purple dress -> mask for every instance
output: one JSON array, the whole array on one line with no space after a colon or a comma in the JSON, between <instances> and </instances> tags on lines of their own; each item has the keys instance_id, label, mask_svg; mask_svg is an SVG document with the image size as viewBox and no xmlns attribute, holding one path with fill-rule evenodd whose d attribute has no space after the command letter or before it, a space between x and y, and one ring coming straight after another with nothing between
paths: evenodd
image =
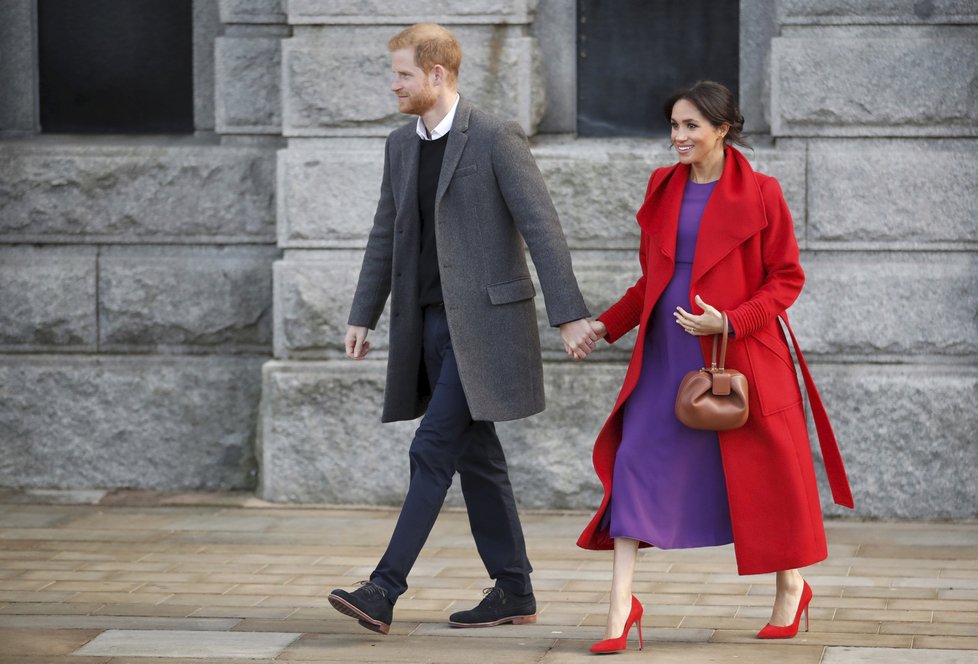
<instances>
[{"instance_id":1,"label":"purple dress","mask_svg":"<svg viewBox=\"0 0 978 664\"><path fill-rule=\"evenodd\" d=\"M642 370L636 386L624 405L622 438L615 460L610 507L610 536L631 538L665 549L723 545L733 541L726 490L717 434L711 431L693 430L680 423L674 415L675 397L683 375L703 366L703 358L699 341L676 324L673 313L678 305L689 311L691 274L700 220L715 183L699 184L689 181L686 186L680 211L674 274L652 312L645 338L635 341L644 343Z\"/></svg>"}]
</instances>

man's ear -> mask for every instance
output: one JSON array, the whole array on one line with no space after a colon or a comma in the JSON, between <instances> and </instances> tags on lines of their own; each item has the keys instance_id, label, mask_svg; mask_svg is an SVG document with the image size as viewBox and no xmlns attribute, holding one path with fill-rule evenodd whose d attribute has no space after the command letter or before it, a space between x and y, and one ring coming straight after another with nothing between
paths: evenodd
<instances>
[{"instance_id":1,"label":"man's ear","mask_svg":"<svg viewBox=\"0 0 978 664\"><path fill-rule=\"evenodd\" d=\"M443 84L446 80L446 71L442 65L437 64L433 66L433 67L431 72L433 76L433 84Z\"/></svg>"}]
</instances>

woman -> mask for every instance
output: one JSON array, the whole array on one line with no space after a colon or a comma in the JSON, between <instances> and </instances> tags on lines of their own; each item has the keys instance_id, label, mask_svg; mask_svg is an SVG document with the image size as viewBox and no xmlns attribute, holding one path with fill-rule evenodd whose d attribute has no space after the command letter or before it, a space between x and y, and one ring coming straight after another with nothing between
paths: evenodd
<instances>
[{"instance_id":1,"label":"woman","mask_svg":"<svg viewBox=\"0 0 978 664\"><path fill-rule=\"evenodd\" d=\"M631 624L639 623L640 648L642 607L630 590L638 547L686 548L734 543L739 574L777 573L777 590L771 619L758 638L794 637L813 594L797 569L827 558L827 549L801 395L787 341L778 320L799 295L804 281L792 221L777 180L755 172L732 143L742 144L743 119L728 88L706 80L673 95L663 107L679 163L653 172L639 213L641 277L621 299L591 323L597 335L612 343L638 324L639 334L619 397L595 444L593 462L604 487L604 501L577 543L586 549L614 549L613 580L605 639L591 647L594 653L623 650ZM674 417L674 401L684 373L707 365L712 349L711 336L722 331L721 312L728 314L731 336L726 365L746 375L750 391L750 415L743 428L720 432L689 430ZM852 496L831 427L796 343L835 502L852 508Z\"/></svg>"}]
</instances>

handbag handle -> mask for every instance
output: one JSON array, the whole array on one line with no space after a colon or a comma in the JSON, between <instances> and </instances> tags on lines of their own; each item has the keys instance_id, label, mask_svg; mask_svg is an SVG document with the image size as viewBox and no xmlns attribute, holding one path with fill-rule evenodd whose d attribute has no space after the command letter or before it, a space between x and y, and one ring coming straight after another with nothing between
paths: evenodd
<instances>
[{"instance_id":1,"label":"handbag handle","mask_svg":"<svg viewBox=\"0 0 978 664\"><path fill-rule=\"evenodd\" d=\"M728 339L728 320L726 312L721 312L723 330L722 331L722 345L718 369L717 364L717 349L719 333L713 335L713 342L711 366L711 372L724 372L725 361Z\"/></svg>"}]
</instances>

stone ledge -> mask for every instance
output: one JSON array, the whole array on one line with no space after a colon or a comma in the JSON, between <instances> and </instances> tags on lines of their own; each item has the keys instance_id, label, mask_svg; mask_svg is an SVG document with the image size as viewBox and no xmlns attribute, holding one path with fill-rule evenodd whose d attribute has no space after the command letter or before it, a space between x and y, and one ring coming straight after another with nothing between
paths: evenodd
<instances>
[{"instance_id":1,"label":"stone ledge","mask_svg":"<svg viewBox=\"0 0 978 664\"><path fill-rule=\"evenodd\" d=\"M634 215L641 205L652 169L673 164L676 156L659 141L578 140L570 142L548 138L534 143L532 150L558 212L569 246L573 249L636 249L640 233ZM381 139L333 139L298 141L278 153L279 211L279 246L286 248L360 248L365 245L375 212L383 171L384 147ZM778 178L794 218L797 238L804 247L805 230L806 160L804 150L759 148L745 153L757 170Z\"/></svg>"},{"instance_id":2,"label":"stone ledge","mask_svg":"<svg viewBox=\"0 0 978 664\"><path fill-rule=\"evenodd\" d=\"M256 450L259 466L258 497L275 502L330 502L356 504L397 504L402 500L407 480L407 449L415 426L410 421L381 426L380 420L386 364L341 360L334 362L267 362L262 369L261 431ZM359 481L365 469L370 469L370 482ZM393 463L378 464L377 460L387 460Z\"/></svg>"},{"instance_id":3,"label":"stone ledge","mask_svg":"<svg viewBox=\"0 0 978 664\"><path fill-rule=\"evenodd\" d=\"M978 240L972 241L941 242L891 241L866 242L860 241L849 242L841 239L836 241L814 241L808 240L805 244L806 250L812 252L824 251L837 253L860 252L896 252L905 253L928 252L973 253L978 251Z\"/></svg>"},{"instance_id":4,"label":"stone ledge","mask_svg":"<svg viewBox=\"0 0 978 664\"><path fill-rule=\"evenodd\" d=\"M281 37L222 37L215 40L216 82L216 126L219 133L271 134L278 135L282 133L281 95Z\"/></svg>"},{"instance_id":5,"label":"stone ledge","mask_svg":"<svg viewBox=\"0 0 978 664\"><path fill-rule=\"evenodd\" d=\"M823 28L810 36L785 36L772 39L771 92L772 135L777 136L914 136L923 137L978 136L978 117L967 86L960 82L972 80L978 65L978 32L969 28L942 28L930 36L906 36L883 28Z\"/></svg>"},{"instance_id":6,"label":"stone ledge","mask_svg":"<svg viewBox=\"0 0 978 664\"><path fill-rule=\"evenodd\" d=\"M228 490L255 486L253 445L260 394L260 358L143 357L137 358L58 356L0 357L0 430L5 431L4 454L0 456L0 485L13 487L183 489Z\"/></svg>"},{"instance_id":7,"label":"stone ledge","mask_svg":"<svg viewBox=\"0 0 978 664\"><path fill-rule=\"evenodd\" d=\"M816 139L809 142L808 159L808 243L832 243L840 247L850 243L902 244L923 250L933 244L959 244L959 248L978 243L978 187L978 140L843 139Z\"/></svg>"},{"instance_id":8,"label":"stone ledge","mask_svg":"<svg viewBox=\"0 0 978 664\"><path fill-rule=\"evenodd\" d=\"M385 136L407 119L399 113L390 90L390 56L385 45L395 31L388 27L366 26L324 26L297 28L293 37L283 41L283 133L288 136ZM518 121L528 134L533 134L544 110L543 85L534 39L524 35L521 26L461 26L453 31L466 54L459 80L459 88L465 96L486 110ZM350 71L359 72L353 79L345 74Z\"/></svg>"},{"instance_id":9,"label":"stone ledge","mask_svg":"<svg viewBox=\"0 0 978 664\"><path fill-rule=\"evenodd\" d=\"M617 141L586 140L567 144L551 143L536 147L533 151L559 214L570 248L577 249L621 248L638 249L639 231L635 216L643 201L649 178L654 169L676 163L675 156L665 141L632 142L626 146ZM804 152L795 150L775 150L759 148L755 150L743 150L755 170L778 178L790 208L793 212L797 238L803 242L805 220L806 168Z\"/></svg>"},{"instance_id":10,"label":"stone ledge","mask_svg":"<svg viewBox=\"0 0 978 664\"><path fill-rule=\"evenodd\" d=\"M978 397L978 367L932 367L817 364L812 369L838 438L855 496L856 516L890 518L973 518L978 516L978 485L975 481L975 469L978 465L978 411L974 406ZM816 462L824 506L831 501L820 462ZM828 514L853 514L847 509L827 506ZM819 449L810 423L813 450Z\"/></svg>"},{"instance_id":11,"label":"stone ledge","mask_svg":"<svg viewBox=\"0 0 978 664\"><path fill-rule=\"evenodd\" d=\"M789 313L806 352L822 358L894 358L898 361L951 362L978 355L978 335L969 316L978 308L978 292L972 287L978 280L978 263L971 253L907 252L802 252L807 285ZM275 349L277 358L334 358L343 356L342 340L362 258L362 251L324 250L293 252L276 265ZM574 270L592 315L599 315L629 288L640 274L636 253L632 250L574 252ZM564 358L559 334L546 321L545 298L530 262L536 288L537 321L545 357L556 360ZM611 346L600 344L598 356L605 360L627 361L635 338L631 336ZM377 331L370 333L377 360L387 347L388 319L384 313ZM937 320L934 311L942 312Z\"/></svg>"},{"instance_id":12,"label":"stone ledge","mask_svg":"<svg viewBox=\"0 0 978 664\"><path fill-rule=\"evenodd\" d=\"M857 25L892 24L903 25L926 24L978 24L978 12L973 2L966 0L945 0L941 2L921 2L917 0L890 0L884 3L873 0L781 0L779 17L781 25Z\"/></svg>"},{"instance_id":13,"label":"stone ledge","mask_svg":"<svg viewBox=\"0 0 978 664\"><path fill-rule=\"evenodd\" d=\"M978 462L974 433L978 428L978 416L972 406L978 393L978 367L950 368L895 366L813 364L813 370L837 434L856 495L857 516L926 518L939 517L968 518L978 514L978 488L973 481L973 470ZM259 454L262 471L260 497L271 501L318 502L399 505L408 477L407 451L416 425L412 421L382 426L379 421L385 369L383 363L328 362L270 362L264 366L263 436ZM496 424L507 454L517 499L524 508L593 509L600 498L600 487L591 467L592 444L617 395L624 372L623 364L593 363L575 364L568 361L545 363L548 409L544 413L521 421ZM847 510L831 507L815 437L811 432L823 504L829 513L850 514ZM361 482L364 467L370 467L370 483ZM452 492L450 504L459 504L459 495Z\"/></svg>"},{"instance_id":14,"label":"stone ledge","mask_svg":"<svg viewBox=\"0 0 978 664\"><path fill-rule=\"evenodd\" d=\"M806 252L801 260L807 276L805 288L796 304L790 308L790 315L804 349L821 354L898 355L910 360L918 355L936 355L966 359L978 356L978 334L973 317L978 307L978 258L968 253L947 254L935 252L904 253Z\"/></svg>"},{"instance_id":15,"label":"stone ledge","mask_svg":"<svg viewBox=\"0 0 978 664\"><path fill-rule=\"evenodd\" d=\"M347 322L359 274L363 251L351 252L339 252L325 260L285 260L276 262L274 266L275 299L274 316L274 345L276 358L305 358L344 357L343 341L347 327ZM375 358L388 350L389 322L389 305L381 318L376 330L370 332L371 352Z\"/></svg>"},{"instance_id":16,"label":"stone ledge","mask_svg":"<svg viewBox=\"0 0 978 664\"><path fill-rule=\"evenodd\" d=\"M129 242L184 243L262 243L275 241L275 157L273 149L204 145L165 145L155 140L142 143L135 139L114 144L106 141L9 141L0 143L0 179L5 185L0 195L0 240L9 243L125 243Z\"/></svg>"},{"instance_id":17,"label":"stone ledge","mask_svg":"<svg viewBox=\"0 0 978 664\"><path fill-rule=\"evenodd\" d=\"M419 22L434 22L449 26L461 24L526 24L532 22L536 0L463 0L450 3L450 9L446 7L446 3L435 0L398 0L383 2L356 0L288 0L288 19L291 24L353 24L357 25L380 24L394 26L401 25L406 26Z\"/></svg>"},{"instance_id":18,"label":"stone ledge","mask_svg":"<svg viewBox=\"0 0 978 664\"><path fill-rule=\"evenodd\" d=\"M219 0L220 18L223 23L228 24L242 23L247 24L268 24L285 23L287 19L286 6L286 0Z\"/></svg>"},{"instance_id":19,"label":"stone ledge","mask_svg":"<svg viewBox=\"0 0 978 664\"><path fill-rule=\"evenodd\" d=\"M282 248L327 247L361 248L365 246L379 197L383 175L384 141L380 139L349 141L337 139L334 146L292 146L278 152L278 242Z\"/></svg>"},{"instance_id":20,"label":"stone ledge","mask_svg":"<svg viewBox=\"0 0 978 664\"><path fill-rule=\"evenodd\" d=\"M258 496L269 501L396 505L402 501L408 478L407 452L417 423L379 424L386 368L384 363L342 360L322 362L268 362L263 369L262 431L258 454L261 469ZM624 366L610 364L576 365L569 361L545 364L548 411L527 420L496 425L509 460L511 476L520 506L528 508L591 508L600 500L600 486L591 468L590 446L613 402L624 373ZM459 495L454 489L449 504L460 504ZM365 469L369 469L370 482L363 482ZM587 389L579 388L587 380Z\"/></svg>"},{"instance_id":21,"label":"stone ledge","mask_svg":"<svg viewBox=\"0 0 978 664\"><path fill-rule=\"evenodd\" d=\"M102 249L99 261L99 329L101 350L111 352L154 352L163 351L269 353L272 340L271 319L272 299L271 266L278 253L275 248L145 247L108 247Z\"/></svg>"},{"instance_id":22,"label":"stone ledge","mask_svg":"<svg viewBox=\"0 0 978 664\"><path fill-rule=\"evenodd\" d=\"M95 247L19 247L0 247L0 351L29 352L43 350L62 352L95 351L97 347L96 293L97 257Z\"/></svg>"},{"instance_id":23,"label":"stone ledge","mask_svg":"<svg viewBox=\"0 0 978 664\"><path fill-rule=\"evenodd\" d=\"M295 252L275 264L275 357L282 359L336 359L344 357L343 340L347 326L347 320L362 261L363 251L309 251L310 256L297 259ZM631 286L640 274L635 250L624 252L606 252L574 259L575 272L586 301L593 315L597 315L609 306ZM564 353L558 329L550 327L546 313L545 298L531 263L531 270L537 294L535 300L539 330L545 358L562 362ZM370 332L372 358L381 360L388 349L389 317L386 309L375 331ZM605 360L626 360L630 355L634 337L632 333L612 346L602 343L600 357Z\"/></svg>"}]
</instances>

